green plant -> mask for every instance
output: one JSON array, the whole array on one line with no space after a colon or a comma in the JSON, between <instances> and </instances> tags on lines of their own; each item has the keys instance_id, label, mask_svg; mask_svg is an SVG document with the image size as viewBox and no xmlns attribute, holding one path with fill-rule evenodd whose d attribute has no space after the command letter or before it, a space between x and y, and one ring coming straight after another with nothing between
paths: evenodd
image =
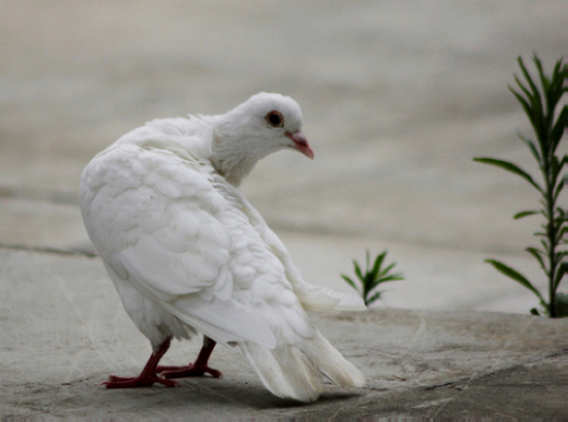
<instances>
[{"instance_id":1,"label":"green plant","mask_svg":"<svg viewBox=\"0 0 568 422\"><path fill-rule=\"evenodd\" d=\"M371 269L370 264L370 254L368 250L366 252L366 262L365 273L363 274L360 266L356 260L353 261L354 271L361 285L361 288L357 287L356 283L350 278L342 274L342 278L350 285L359 292L367 306L380 298L382 291L376 291L376 289L380 284L391 281L403 280L402 275L398 273L394 274L388 274L397 263L393 263L384 268L382 268L387 252L385 251L377 256L374 261Z\"/></svg>"},{"instance_id":2,"label":"green plant","mask_svg":"<svg viewBox=\"0 0 568 422\"><path fill-rule=\"evenodd\" d=\"M515 74L515 80L520 90L509 89L521 104L532 126L537 142L518 135L527 146L538 164L543 179L538 180L515 164L510 162L491 158L475 158L474 161L497 166L521 177L539 192L542 208L518 212L513 218L518 219L534 215L542 215L546 222L540 226L544 229L534 234L540 238L541 247L529 247L525 250L535 258L546 275L548 283L548 302L527 278L519 272L499 261L491 259L485 260L500 272L532 291L539 299L545 313L552 317L568 316L568 296L557 293L558 286L568 270L568 262L564 261L568 253L565 249L568 215L563 208L557 205L559 196L568 180L567 176L562 171L568 160L567 154L561 157L555 154L568 125L568 107L566 103L560 110L556 109L567 90L566 83L568 79L568 65L562 63L563 57L557 61L550 78L545 75L541 61L535 54L532 59L538 72L541 90L536 85L519 56L518 63L526 81L525 85ZM539 314L534 307L530 313Z\"/></svg>"}]
</instances>

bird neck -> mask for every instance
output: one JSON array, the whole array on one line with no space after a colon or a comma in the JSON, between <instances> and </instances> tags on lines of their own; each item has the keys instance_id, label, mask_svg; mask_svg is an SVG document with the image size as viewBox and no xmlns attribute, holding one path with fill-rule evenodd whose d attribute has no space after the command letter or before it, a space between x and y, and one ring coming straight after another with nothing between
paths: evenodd
<instances>
[{"instance_id":1,"label":"bird neck","mask_svg":"<svg viewBox=\"0 0 568 422\"><path fill-rule=\"evenodd\" d=\"M258 160L252 158L245 153L239 154L229 153L231 154L225 154L226 151L221 148L217 149L214 145L213 153L211 161L216 170L220 174L233 186L238 187L242 181L250 172Z\"/></svg>"},{"instance_id":2,"label":"bird neck","mask_svg":"<svg viewBox=\"0 0 568 422\"><path fill-rule=\"evenodd\" d=\"M219 116L214 123L215 130L214 131L211 162L219 174L220 174L231 184L236 187L239 186L242 181L250 172L258 161L262 156L254 154L253 141L249 133L242 129L244 125L235 124L230 120L219 118L227 116Z\"/></svg>"}]
</instances>

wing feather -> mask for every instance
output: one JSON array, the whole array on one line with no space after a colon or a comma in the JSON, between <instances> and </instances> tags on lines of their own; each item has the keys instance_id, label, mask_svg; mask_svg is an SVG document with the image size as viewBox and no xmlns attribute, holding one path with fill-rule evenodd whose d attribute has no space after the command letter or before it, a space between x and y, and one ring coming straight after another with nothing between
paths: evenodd
<instances>
[{"instance_id":1,"label":"wing feather","mask_svg":"<svg viewBox=\"0 0 568 422\"><path fill-rule=\"evenodd\" d=\"M233 300L224 301L215 296L207 298L202 295L188 295L173 302L163 304L166 309L183 321L219 343L228 344L246 341L252 341L268 349L273 349L277 344L276 338L267 324L259 320L259 315L251 309Z\"/></svg>"},{"instance_id":2,"label":"wing feather","mask_svg":"<svg viewBox=\"0 0 568 422\"><path fill-rule=\"evenodd\" d=\"M233 299L233 277L229 264L234 241L229 228L222 223L219 216L230 204L212 187L211 176L214 170L179 157L169 151L145 149L137 145L118 144L98 156L86 169L83 176L80 200L86 226L90 236L105 261L112 269L111 275L119 277L183 321L222 343L252 341L272 349L277 342L268 325L256 309L245 306Z\"/></svg>"},{"instance_id":3,"label":"wing feather","mask_svg":"<svg viewBox=\"0 0 568 422\"><path fill-rule=\"evenodd\" d=\"M262 217L252 206L243 195L235 191L235 195L239 203L242 210L247 214L250 221L260 235L262 239L278 259L283 267L287 278L303 306L306 310L321 311L363 311L367 309L361 297L355 294L338 291L306 282L292 260L286 248L275 233L271 230Z\"/></svg>"}]
</instances>

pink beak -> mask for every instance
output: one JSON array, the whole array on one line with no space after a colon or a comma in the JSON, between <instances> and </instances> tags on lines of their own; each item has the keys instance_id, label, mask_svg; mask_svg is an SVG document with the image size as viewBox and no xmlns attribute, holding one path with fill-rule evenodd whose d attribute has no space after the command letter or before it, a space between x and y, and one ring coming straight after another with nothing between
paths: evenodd
<instances>
[{"instance_id":1,"label":"pink beak","mask_svg":"<svg viewBox=\"0 0 568 422\"><path fill-rule=\"evenodd\" d=\"M305 155L309 158L313 160L314 156L313 151L309 145L306 136L302 132L298 131L292 134L286 131L285 136L289 137L294 143L296 149Z\"/></svg>"}]
</instances>

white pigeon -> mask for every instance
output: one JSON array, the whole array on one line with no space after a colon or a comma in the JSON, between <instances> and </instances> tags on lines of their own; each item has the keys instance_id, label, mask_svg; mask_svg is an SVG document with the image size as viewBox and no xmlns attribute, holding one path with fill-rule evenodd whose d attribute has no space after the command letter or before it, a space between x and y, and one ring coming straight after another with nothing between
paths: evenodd
<instances>
[{"instance_id":1,"label":"white pigeon","mask_svg":"<svg viewBox=\"0 0 568 422\"><path fill-rule=\"evenodd\" d=\"M80 205L86 229L118 291L126 312L151 343L153 352L142 373L134 378L110 377L104 384L109 388L141 387L159 383L170 387L178 383L169 378L209 374L218 378L222 373L208 367L208 359L216 343L240 348L267 389L277 396L307 402L316 400L323 387L323 376L342 388L360 387L365 383L362 373L344 358L314 327L307 318L306 310L365 310L360 297L306 283L279 239L258 213L236 188L259 159L281 149L294 149L313 159L313 153L302 131L302 113L295 100L276 94L260 93L223 115L155 120L126 134L92 160L82 174L80 186ZM157 364L169 347L172 338L188 339L200 331L204 337L203 347L195 363L182 367L164 367Z\"/></svg>"}]
</instances>

